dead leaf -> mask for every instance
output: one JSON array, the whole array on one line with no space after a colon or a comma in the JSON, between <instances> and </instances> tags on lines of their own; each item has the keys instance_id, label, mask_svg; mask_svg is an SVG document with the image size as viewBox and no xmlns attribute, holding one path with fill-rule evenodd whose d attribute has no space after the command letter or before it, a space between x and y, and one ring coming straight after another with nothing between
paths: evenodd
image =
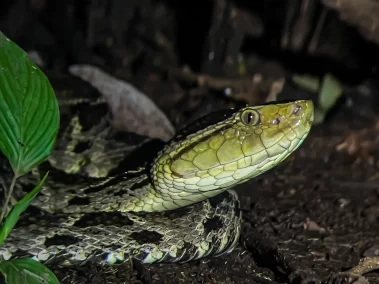
<instances>
[{"instance_id":1,"label":"dead leaf","mask_svg":"<svg viewBox=\"0 0 379 284\"><path fill-rule=\"evenodd\" d=\"M174 134L175 130L173 126L166 116L151 99L130 84L114 77L104 72L100 69L94 66L88 65L74 65L69 67L70 73L80 78L89 83L101 93L110 105L113 116L112 125L118 129L132 132L153 138L158 138L164 141L168 141Z\"/></svg>"}]
</instances>

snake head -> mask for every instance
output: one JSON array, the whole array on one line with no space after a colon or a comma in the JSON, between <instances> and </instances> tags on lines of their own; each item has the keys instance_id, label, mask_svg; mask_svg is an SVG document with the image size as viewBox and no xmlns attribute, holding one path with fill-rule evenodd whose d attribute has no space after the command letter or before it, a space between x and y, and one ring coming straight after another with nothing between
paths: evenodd
<instances>
[{"instance_id":1,"label":"snake head","mask_svg":"<svg viewBox=\"0 0 379 284\"><path fill-rule=\"evenodd\" d=\"M281 162L300 146L309 133L313 120L314 107L310 100L299 100L281 104L276 102L258 106L249 106L236 111L230 110L214 113L204 117L183 130L163 149L155 160L151 169L151 176L155 190L164 196L168 196L174 200L178 207L188 205L216 195L221 192L261 174L274 167Z\"/></svg>"}]
</instances>

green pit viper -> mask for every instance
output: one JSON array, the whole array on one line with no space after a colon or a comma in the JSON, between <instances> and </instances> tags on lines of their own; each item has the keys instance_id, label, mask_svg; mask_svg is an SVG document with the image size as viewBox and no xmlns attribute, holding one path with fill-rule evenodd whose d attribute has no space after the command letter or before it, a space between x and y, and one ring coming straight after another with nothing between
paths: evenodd
<instances>
[{"instance_id":1,"label":"green pit viper","mask_svg":"<svg viewBox=\"0 0 379 284\"><path fill-rule=\"evenodd\" d=\"M35 171L19 181L16 190L20 196L35 186L48 168L50 172L44 188L21 218L13 231L0 249L0 256L6 259L28 256L47 264L75 265L93 261L103 264L121 263L130 259L136 259L144 263L171 262L184 262L210 256L217 256L231 251L237 243L241 229L241 213L237 196L232 188L275 167L299 147L309 133L313 120L313 103L307 100L300 100L283 103L275 102L259 106L250 106L237 110L231 109L210 114L188 125L163 146L144 166L131 171L112 173L112 167L120 162L129 145L135 143L143 144L145 138L137 137L138 142L125 143L126 136L112 132L105 120L93 121L99 117L104 104L81 100L70 104L60 101L61 115L61 129L55 152L49 159L49 166ZM7 183L11 172L3 169L2 182ZM95 110L95 115L88 117L87 112Z\"/></svg>"}]
</instances>

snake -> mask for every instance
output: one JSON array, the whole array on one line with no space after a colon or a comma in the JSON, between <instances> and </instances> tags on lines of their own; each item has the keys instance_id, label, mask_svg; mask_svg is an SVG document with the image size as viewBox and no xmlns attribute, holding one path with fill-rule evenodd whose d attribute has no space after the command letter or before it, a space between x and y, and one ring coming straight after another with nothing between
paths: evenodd
<instances>
[{"instance_id":1,"label":"snake","mask_svg":"<svg viewBox=\"0 0 379 284\"><path fill-rule=\"evenodd\" d=\"M273 168L283 161L297 149L309 134L313 122L314 108L311 100L294 100L285 102L271 102L256 106L222 110L208 114L190 123L177 133L158 150L143 161L143 165L129 170L114 170L125 155L126 144L124 137L115 135L101 119L96 104L81 101L76 108L76 114L72 115L61 106L62 130L58 139L56 149L46 167L42 166L20 180L16 187L16 193L26 193L41 180L41 172L48 167L50 174L41 192L21 217L18 223L0 249L0 256L4 259L14 259L27 256L46 264L79 265L92 261L102 264L119 264L134 258L143 263L176 262L186 262L210 256L216 257L232 251L236 247L241 233L242 215L239 198L233 188ZM95 109L95 115L89 118L84 116L88 109ZM138 144L146 143L145 138L137 136ZM3 171L1 178L7 182L7 174ZM97 120L89 126L82 119L88 121ZM121 139L119 144L115 143L115 136ZM88 108L83 111L83 104Z\"/></svg>"}]
</instances>

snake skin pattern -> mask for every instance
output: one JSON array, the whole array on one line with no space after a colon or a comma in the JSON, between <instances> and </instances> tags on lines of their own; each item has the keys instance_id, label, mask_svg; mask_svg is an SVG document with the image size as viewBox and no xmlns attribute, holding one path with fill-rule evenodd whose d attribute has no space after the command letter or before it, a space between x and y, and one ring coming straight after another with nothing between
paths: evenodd
<instances>
[{"instance_id":1,"label":"snake skin pattern","mask_svg":"<svg viewBox=\"0 0 379 284\"><path fill-rule=\"evenodd\" d=\"M287 103L275 103L235 110L217 112L204 117L184 128L143 166L131 171L120 171L117 167L136 147L148 142L145 137L134 137L139 142L134 142L111 129L108 120L102 117L88 126L83 118L83 106L75 108L76 112L61 110L64 124L55 151L49 160L32 173L20 179L15 192L20 196L38 183L44 172L48 169L50 173L43 190L23 216L0 250L0 254L6 259L29 256L42 262L69 265L93 261L106 264L122 263L132 258L145 263L168 262L183 262L210 256L216 256L231 251L237 244L241 229L241 215L238 198L232 188L274 167L297 149L309 133L313 119L313 106L311 101L294 101ZM85 107L103 109L104 105L100 103L85 103ZM1 176L6 182L10 174L5 173Z\"/></svg>"}]
</instances>

